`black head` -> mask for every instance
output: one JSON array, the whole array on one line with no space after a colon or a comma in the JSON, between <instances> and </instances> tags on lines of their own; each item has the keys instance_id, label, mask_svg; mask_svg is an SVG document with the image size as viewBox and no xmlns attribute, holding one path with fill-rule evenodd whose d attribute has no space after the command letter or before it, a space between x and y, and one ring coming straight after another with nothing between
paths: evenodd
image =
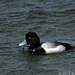
<instances>
[{"instance_id":1,"label":"black head","mask_svg":"<svg viewBox=\"0 0 75 75\"><path fill-rule=\"evenodd\" d=\"M26 39L27 44L31 44L29 45L36 47L40 45L40 40L36 33L34 32L28 32L25 37Z\"/></svg>"}]
</instances>

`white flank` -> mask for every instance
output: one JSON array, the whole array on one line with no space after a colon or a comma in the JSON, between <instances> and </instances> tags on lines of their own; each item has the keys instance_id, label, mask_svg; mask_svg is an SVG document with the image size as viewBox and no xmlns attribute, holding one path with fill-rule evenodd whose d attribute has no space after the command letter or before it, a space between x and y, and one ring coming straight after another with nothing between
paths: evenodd
<instances>
[{"instance_id":1,"label":"white flank","mask_svg":"<svg viewBox=\"0 0 75 75\"><path fill-rule=\"evenodd\" d=\"M59 53L65 51L66 48L62 45L55 46L55 43L53 43L45 42L47 43L43 43L41 47L44 49L47 54L52 53ZM53 45L53 46L52 47L52 45Z\"/></svg>"}]
</instances>

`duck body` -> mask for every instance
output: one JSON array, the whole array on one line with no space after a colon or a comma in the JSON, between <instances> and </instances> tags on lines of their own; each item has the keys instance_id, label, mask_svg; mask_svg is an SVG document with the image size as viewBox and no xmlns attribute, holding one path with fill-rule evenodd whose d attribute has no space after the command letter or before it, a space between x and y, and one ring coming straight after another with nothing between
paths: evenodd
<instances>
[{"instance_id":1,"label":"duck body","mask_svg":"<svg viewBox=\"0 0 75 75\"><path fill-rule=\"evenodd\" d=\"M25 37L26 41L25 39L24 42L20 43L19 46L22 46L26 44L30 44L29 51L32 53L41 54L45 54L58 53L65 51L67 51L71 49L73 49L73 48L70 44L66 43L58 42L46 42L40 43L40 39L39 38L35 32L28 32Z\"/></svg>"}]
</instances>

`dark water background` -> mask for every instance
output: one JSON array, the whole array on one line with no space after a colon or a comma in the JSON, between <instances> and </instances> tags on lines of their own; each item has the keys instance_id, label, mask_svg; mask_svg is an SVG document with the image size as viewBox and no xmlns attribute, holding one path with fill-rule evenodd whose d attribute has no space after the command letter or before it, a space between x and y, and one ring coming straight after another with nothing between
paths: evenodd
<instances>
[{"instance_id":1,"label":"dark water background","mask_svg":"<svg viewBox=\"0 0 75 75\"><path fill-rule=\"evenodd\" d=\"M42 42L43 41L52 41L54 40L70 43L74 45L75 45L75 0L0 0L0 75L75 75L75 52L71 52L55 54L47 55L41 55L29 54L31 53L27 52L28 48L27 47L29 46L25 46L25 50L23 53L22 48L17 45L24 40L24 37L27 32L32 31L36 32L39 36Z\"/></svg>"}]
</instances>

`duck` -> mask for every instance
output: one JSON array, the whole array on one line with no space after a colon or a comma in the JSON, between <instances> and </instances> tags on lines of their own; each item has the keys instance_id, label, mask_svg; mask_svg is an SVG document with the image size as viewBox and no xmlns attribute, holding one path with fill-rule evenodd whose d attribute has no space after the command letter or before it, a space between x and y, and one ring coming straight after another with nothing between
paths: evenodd
<instances>
[{"instance_id":1,"label":"duck","mask_svg":"<svg viewBox=\"0 0 75 75\"><path fill-rule=\"evenodd\" d=\"M54 41L56 42L44 42L40 43L40 39L38 35L34 32L28 32L27 34L26 32L25 39L25 40L19 44L19 46L23 46L27 44L29 44L29 50L28 51L32 53L39 54L46 54L59 53L66 51L68 51L74 48L74 47L67 43L60 42Z\"/></svg>"}]
</instances>

